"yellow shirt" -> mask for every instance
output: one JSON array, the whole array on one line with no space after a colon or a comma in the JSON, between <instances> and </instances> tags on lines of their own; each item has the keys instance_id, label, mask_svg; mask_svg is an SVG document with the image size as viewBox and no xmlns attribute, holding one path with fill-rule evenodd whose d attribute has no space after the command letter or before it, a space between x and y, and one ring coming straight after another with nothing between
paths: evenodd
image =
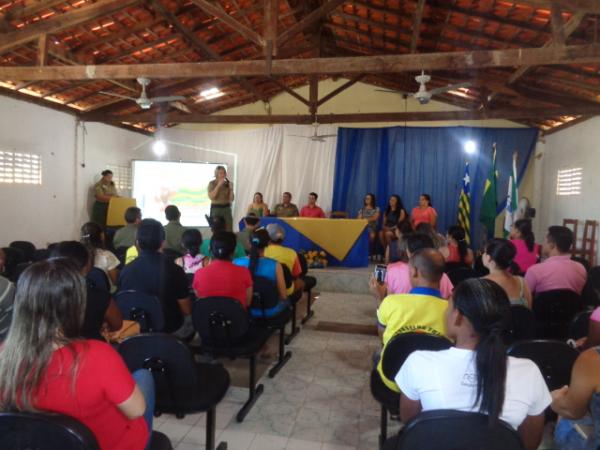
<instances>
[{"instance_id":1,"label":"yellow shirt","mask_svg":"<svg viewBox=\"0 0 600 450\"><path fill-rule=\"evenodd\" d=\"M445 319L445 314L448 304L446 300L442 299L439 291L427 288L413 288L409 294L395 294L387 296L381 303L377 311L378 325L386 327L383 336L383 348L377 369L385 385L394 391L400 392L394 381L388 379L383 375L382 362L387 342L395 335L400 333L419 332L440 336L446 336Z\"/></svg>"},{"instance_id":2,"label":"yellow shirt","mask_svg":"<svg viewBox=\"0 0 600 450\"><path fill-rule=\"evenodd\" d=\"M126 250L126 254L125 265L129 264L137 258L139 254L137 249L135 245L130 247Z\"/></svg>"},{"instance_id":3,"label":"yellow shirt","mask_svg":"<svg viewBox=\"0 0 600 450\"><path fill-rule=\"evenodd\" d=\"M301 268L299 264L297 253L293 249L279 245L270 244L265 250L264 256L273 259L286 266L290 271L293 277L299 276L301 272ZM294 291L294 283L286 292L290 296Z\"/></svg>"}]
</instances>

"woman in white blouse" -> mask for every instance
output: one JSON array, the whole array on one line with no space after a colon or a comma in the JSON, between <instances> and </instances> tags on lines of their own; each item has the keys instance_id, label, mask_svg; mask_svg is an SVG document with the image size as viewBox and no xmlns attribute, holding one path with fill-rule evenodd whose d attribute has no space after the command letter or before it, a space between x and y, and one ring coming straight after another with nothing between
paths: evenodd
<instances>
[{"instance_id":1,"label":"woman in white blouse","mask_svg":"<svg viewBox=\"0 0 600 450\"><path fill-rule=\"evenodd\" d=\"M441 351L416 351L409 356L400 370L395 380L402 392L400 409L401 419L405 423L422 411L441 409L481 412L487 414L492 422L501 419L518 431L527 450L537 448L542 438L544 423L544 412L551 402L551 397L544 380L537 366L530 360L506 356L506 349L502 340L502 333L510 312L510 303L504 290L495 282L484 279L470 279L456 286L446 313L447 336L456 342L456 347Z\"/></svg>"}]
</instances>

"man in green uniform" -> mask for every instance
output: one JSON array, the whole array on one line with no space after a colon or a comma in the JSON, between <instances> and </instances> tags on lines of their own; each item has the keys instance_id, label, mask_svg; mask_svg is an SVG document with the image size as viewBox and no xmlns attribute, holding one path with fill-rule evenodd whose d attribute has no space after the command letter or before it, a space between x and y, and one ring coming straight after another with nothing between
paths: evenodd
<instances>
[{"instance_id":1,"label":"man in green uniform","mask_svg":"<svg viewBox=\"0 0 600 450\"><path fill-rule=\"evenodd\" d=\"M291 203L292 195L288 192L284 192L282 196L282 203L277 204L274 211L276 217L299 217L299 210L295 204Z\"/></svg>"},{"instance_id":2,"label":"man in green uniform","mask_svg":"<svg viewBox=\"0 0 600 450\"><path fill-rule=\"evenodd\" d=\"M92 207L91 221L96 223L106 228L108 205L112 197L119 197L113 181L112 182L113 172L109 170L105 170L101 173L102 177L94 186L94 191L95 201Z\"/></svg>"},{"instance_id":3,"label":"man in green uniform","mask_svg":"<svg viewBox=\"0 0 600 450\"><path fill-rule=\"evenodd\" d=\"M173 250L183 254L183 249L181 245L181 239L186 227L181 226L180 220L181 214L176 205L170 205L165 208L165 214L168 224L164 226L165 236L164 248Z\"/></svg>"},{"instance_id":4,"label":"man in green uniform","mask_svg":"<svg viewBox=\"0 0 600 450\"><path fill-rule=\"evenodd\" d=\"M224 219L226 226L226 231L232 231L232 221L233 223L231 204L234 199L234 190L233 183L228 180L226 170L224 166L218 166L215 170L215 179L209 182L207 190L211 203L210 216L211 218L219 216Z\"/></svg>"}]
</instances>

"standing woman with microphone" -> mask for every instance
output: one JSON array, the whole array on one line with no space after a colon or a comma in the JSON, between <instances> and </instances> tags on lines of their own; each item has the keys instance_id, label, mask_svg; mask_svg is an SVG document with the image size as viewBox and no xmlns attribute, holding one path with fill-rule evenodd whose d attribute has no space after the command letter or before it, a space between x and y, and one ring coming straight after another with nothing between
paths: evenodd
<instances>
[{"instance_id":1,"label":"standing woman with microphone","mask_svg":"<svg viewBox=\"0 0 600 450\"><path fill-rule=\"evenodd\" d=\"M215 170L215 179L209 182L207 190L211 203L210 216L211 218L219 216L223 218L225 222L227 231L232 231L232 224L233 220L232 213L231 204L234 199L234 191L233 184L227 177L227 173L224 166L217 166Z\"/></svg>"}]
</instances>

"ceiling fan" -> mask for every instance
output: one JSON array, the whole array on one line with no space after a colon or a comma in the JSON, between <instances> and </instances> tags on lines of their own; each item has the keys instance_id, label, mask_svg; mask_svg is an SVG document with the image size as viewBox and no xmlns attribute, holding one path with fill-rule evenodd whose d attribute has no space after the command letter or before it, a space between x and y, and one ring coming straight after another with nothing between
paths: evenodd
<instances>
[{"instance_id":1,"label":"ceiling fan","mask_svg":"<svg viewBox=\"0 0 600 450\"><path fill-rule=\"evenodd\" d=\"M313 134L309 136L297 135L288 135L290 136L304 138L308 139L314 142L325 142L327 138L333 137L337 137L337 134L329 134L319 135L318 132L318 126L319 126L318 122L313 123L314 130Z\"/></svg>"},{"instance_id":2,"label":"ceiling fan","mask_svg":"<svg viewBox=\"0 0 600 450\"><path fill-rule=\"evenodd\" d=\"M148 78L142 77L137 78L137 82L142 86L142 90L140 96L137 98L132 97L114 93L105 91L100 91L102 94L125 99L131 100L138 104L141 109L145 110L150 109L153 104L158 103L165 103L181 101L185 100L186 98L182 96L172 96L152 97L148 97L146 92L146 88L150 83L151 80Z\"/></svg>"},{"instance_id":3,"label":"ceiling fan","mask_svg":"<svg viewBox=\"0 0 600 450\"><path fill-rule=\"evenodd\" d=\"M401 94L408 97L408 96L413 97L419 101L419 103L423 105L429 103L432 96L444 93L450 91L471 86L471 83L467 82L454 84L428 90L427 89L426 84L431 80L431 76L426 74L422 71L420 75L416 76L415 79L419 84L419 90L414 93L408 93L396 90L376 89L377 91L389 93Z\"/></svg>"}]
</instances>

